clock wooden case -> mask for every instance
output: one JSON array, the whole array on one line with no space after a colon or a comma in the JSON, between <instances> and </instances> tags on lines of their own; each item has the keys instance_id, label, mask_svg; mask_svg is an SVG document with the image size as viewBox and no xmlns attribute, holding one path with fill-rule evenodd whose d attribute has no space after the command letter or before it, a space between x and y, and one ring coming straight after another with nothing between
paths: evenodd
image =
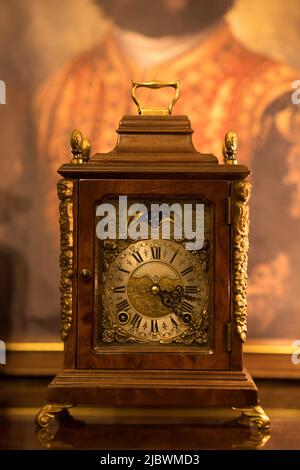
<instances>
[{"instance_id":1,"label":"clock wooden case","mask_svg":"<svg viewBox=\"0 0 300 470\"><path fill-rule=\"evenodd\" d=\"M62 165L58 170L62 178L59 182L61 245L61 336L64 343L64 367L48 387L48 402L37 415L37 425L45 427L55 415L76 404L131 407L189 407L228 406L240 412L240 423L253 423L262 428L269 427L269 419L258 404L257 387L243 366L242 347L246 337L247 306L246 291L250 184L247 180L249 168L236 162L236 135L232 132L227 133L224 146L225 164L219 164L215 155L198 153L192 145L192 128L187 116L170 115L171 108L146 110L137 102L140 115L123 117L117 130L118 137L116 146L110 153L89 156L89 144L79 131L72 131L71 142L73 156L70 163ZM183 239L122 238L117 230L115 239L100 240L96 235L98 205L108 202L114 206L118 217L118 196L127 196L127 205L141 203L148 207L152 204L176 203L179 213L185 204L203 204L204 242L200 249L187 250ZM133 99L138 86L157 88L168 84L155 82L148 84L133 84ZM170 83L178 95L178 82Z\"/></svg>"}]
</instances>

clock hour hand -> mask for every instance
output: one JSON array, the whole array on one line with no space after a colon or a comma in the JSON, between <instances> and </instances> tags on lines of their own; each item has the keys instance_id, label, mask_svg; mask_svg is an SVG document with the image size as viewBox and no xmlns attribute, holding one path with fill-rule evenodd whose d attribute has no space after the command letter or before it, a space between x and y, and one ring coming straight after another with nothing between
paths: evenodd
<instances>
[{"instance_id":1,"label":"clock hour hand","mask_svg":"<svg viewBox=\"0 0 300 470\"><path fill-rule=\"evenodd\" d=\"M161 300L163 305L169 308L173 308L179 304L181 303L183 295L183 288L180 286L175 286L177 287L173 290L168 291L166 290L161 290L159 285L155 284L151 287L150 291L153 295L157 295Z\"/></svg>"},{"instance_id":2,"label":"clock hour hand","mask_svg":"<svg viewBox=\"0 0 300 470\"><path fill-rule=\"evenodd\" d=\"M185 311L183 301L186 296L182 287L177 285L176 288L170 291L165 290L161 290L159 285L155 284L149 289L153 295L157 295L161 300L164 306L173 310L174 313L179 317L180 317L185 324L189 324L191 322L192 318L191 314Z\"/></svg>"}]
</instances>

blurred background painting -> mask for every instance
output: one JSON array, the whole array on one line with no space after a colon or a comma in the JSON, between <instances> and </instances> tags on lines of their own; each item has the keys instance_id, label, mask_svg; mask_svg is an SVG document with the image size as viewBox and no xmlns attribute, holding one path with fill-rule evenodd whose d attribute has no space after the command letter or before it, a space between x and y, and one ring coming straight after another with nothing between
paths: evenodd
<instances>
[{"instance_id":1,"label":"blurred background painting","mask_svg":"<svg viewBox=\"0 0 300 470\"><path fill-rule=\"evenodd\" d=\"M57 341L59 328L58 207L56 197L57 167L70 159L69 142L70 129L79 128L92 140L93 151L108 151L115 145L115 130L122 115L136 113L130 98L130 80L181 80L181 97L174 110L175 114L187 114L193 123L195 147L202 152L211 152L221 159L222 142L226 131L232 127L239 135L239 162L248 164L252 170L253 194L251 202L251 243L249 273L249 338L294 338L300 327L300 106L292 103L292 82L300 79L300 0L266 0L235 0L101 0L0 0L0 79L6 82L6 104L0 104L1 164L0 193L0 338L18 341ZM144 95L144 104L154 99L152 95Z\"/></svg>"}]
</instances>

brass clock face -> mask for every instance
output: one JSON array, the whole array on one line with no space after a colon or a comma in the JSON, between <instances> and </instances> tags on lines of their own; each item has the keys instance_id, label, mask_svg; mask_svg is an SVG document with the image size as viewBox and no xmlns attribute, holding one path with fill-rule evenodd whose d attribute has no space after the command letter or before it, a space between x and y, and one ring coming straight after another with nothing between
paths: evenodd
<instances>
[{"instance_id":1,"label":"brass clock face","mask_svg":"<svg viewBox=\"0 0 300 470\"><path fill-rule=\"evenodd\" d=\"M95 277L101 278L101 289L96 289L96 302L99 306L100 335L96 336L102 344L147 343L151 345L167 344L172 345L181 344L190 345L194 344L205 349L210 348L211 318L210 306L211 274L210 245L211 229L211 209L207 207L205 213L205 240L201 250L193 251L186 249L184 240L164 239L122 240L105 240L100 242L102 248L98 254L102 268L102 273Z\"/></svg>"},{"instance_id":2,"label":"brass clock face","mask_svg":"<svg viewBox=\"0 0 300 470\"><path fill-rule=\"evenodd\" d=\"M109 268L107 274L104 291L104 301L108 314L114 323L137 340L155 342L170 342L186 332L204 309L207 296L207 280L203 273L200 261L181 244L168 240L145 240L131 244L117 256Z\"/></svg>"}]
</instances>

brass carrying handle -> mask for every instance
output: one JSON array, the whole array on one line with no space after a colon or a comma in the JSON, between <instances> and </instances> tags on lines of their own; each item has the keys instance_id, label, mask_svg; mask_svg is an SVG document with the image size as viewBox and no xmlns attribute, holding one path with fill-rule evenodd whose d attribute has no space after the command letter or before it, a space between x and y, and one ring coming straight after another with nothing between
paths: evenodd
<instances>
[{"instance_id":1,"label":"brass carrying handle","mask_svg":"<svg viewBox=\"0 0 300 470\"><path fill-rule=\"evenodd\" d=\"M132 90L131 92L132 98L138 109L138 113L141 115L171 115L173 107L177 101L179 97L180 92L179 85L179 80L171 82L154 81L150 82L139 82L132 80ZM175 89L175 94L173 99L168 107L161 107L143 108L140 103L136 97L136 90L141 87L155 89L166 87L171 87Z\"/></svg>"}]
</instances>

